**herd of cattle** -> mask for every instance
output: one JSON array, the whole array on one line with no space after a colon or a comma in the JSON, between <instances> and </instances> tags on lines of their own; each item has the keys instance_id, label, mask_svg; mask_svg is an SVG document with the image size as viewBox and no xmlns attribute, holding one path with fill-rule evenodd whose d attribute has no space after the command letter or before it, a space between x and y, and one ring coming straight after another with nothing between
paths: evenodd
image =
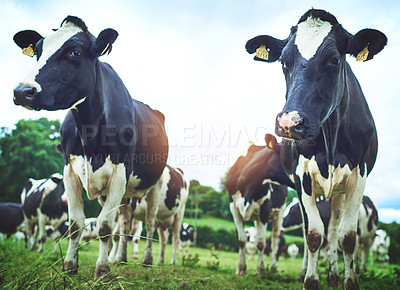
<instances>
[{"instance_id":1,"label":"herd of cattle","mask_svg":"<svg viewBox=\"0 0 400 290\"><path fill-rule=\"evenodd\" d=\"M282 40L266 35L257 36L246 43L246 51L251 54L256 53L255 60L266 62L281 61L287 87L284 109L276 116L275 133L284 139L279 143L273 135L266 134L266 146L251 145L232 167L226 181L231 201L230 208L238 234L239 248L238 275L246 272L245 255L246 245L253 241L258 251L258 273L265 269L263 256L267 223L273 222L270 246L273 267L275 267L282 228L302 224L305 246L301 278L306 289L319 288L319 278L317 267L320 246L325 244L329 264L328 279L329 285L339 285L338 250L342 250L344 261L344 288L358 288L353 260L359 266L359 255L355 253L361 250L361 271L365 270L366 251L380 234L377 230L377 210L370 200L363 196L366 179L374 165L377 153L377 136L374 122L361 88L346 59L347 53L363 61L370 60L383 49L387 42L386 36L378 30L364 29L353 35L343 28L332 14L322 10L311 9L302 16L287 38ZM168 141L165 131L163 114L132 98L116 73L108 64L99 61L99 57L109 52L119 33L112 29L105 29L96 37L91 34L82 20L69 15L58 28L45 38L33 30L21 31L14 36L14 40L24 53L37 58L37 64L14 90L14 103L33 110L51 110L70 109L61 127L61 144L59 148L65 159L63 182L58 181L56 176L40 181L30 180L23 192L22 206L8 206L19 212L16 216L20 221L23 215L28 236L38 235L39 250L43 247L46 221L53 220L57 227L65 217L65 195L68 201L69 245L63 269L73 274L78 271L78 250L82 234L93 222L85 222L82 194L84 188L89 199L99 198L102 208L94 226L100 241L95 274L96 278L106 275L110 272L108 261L126 262L126 247L133 220L145 222L147 236L143 264L152 264L152 237L156 227L160 238L160 264L164 261L164 251L168 233L168 228L172 228L173 257L171 262L176 262L176 249L190 183L179 170L166 165L168 154ZM290 207L289 214L284 218L288 187L294 188L299 195L298 204ZM246 237L245 221L254 221L253 237ZM65 194L57 193L54 197L49 193L64 188ZM296 253L296 248L289 245L288 253ZM108 248L111 236L113 246L110 254ZM297 222L288 224L291 217ZM49 205L58 205L55 211Z\"/></svg>"}]
</instances>

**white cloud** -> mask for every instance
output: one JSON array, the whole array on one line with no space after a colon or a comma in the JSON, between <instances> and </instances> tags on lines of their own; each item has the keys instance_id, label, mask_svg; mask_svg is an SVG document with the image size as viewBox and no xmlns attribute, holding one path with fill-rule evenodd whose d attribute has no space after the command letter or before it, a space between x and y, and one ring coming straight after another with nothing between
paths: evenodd
<instances>
[{"instance_id":1,"label":"white cloud","mask_svg":"<svg viewBox=\"0 0 400 290\"><path fill-rule=\"evenodd\" d=\"M380 209L378 214L379 216L379 221L386 223L390 223L395 222L400 223L400 209L388 208L383 208L381 209Z\"/></svg>"}]
</instances>

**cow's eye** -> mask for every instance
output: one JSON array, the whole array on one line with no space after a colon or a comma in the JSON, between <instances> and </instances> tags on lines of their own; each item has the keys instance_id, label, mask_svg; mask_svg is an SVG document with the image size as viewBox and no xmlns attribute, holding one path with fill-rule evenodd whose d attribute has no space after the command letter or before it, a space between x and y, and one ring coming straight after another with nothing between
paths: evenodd
<instances>
[{"instance_id":1,"label":"cow's eye","mask_svg":"<svg viewBox=\"0 0 400 290\"><path fill-rule=\"evenodd\" d=\"M335 66L339 64L340 60L340 59L336 57L332 57L330 60L330 64L332 65L336 65Z\"/></svg>"},{"instance_id":2,"label":"cow's eye","mask_svg":"<svg viewBox=\"0 0 400 290\"><path fill-rule=\"evenodd\" d=\"M78 50L73 50L72 52L71 50L70 56L75 57L79 57L81 54L82 53Z\"/></svg>"}]
</instances>

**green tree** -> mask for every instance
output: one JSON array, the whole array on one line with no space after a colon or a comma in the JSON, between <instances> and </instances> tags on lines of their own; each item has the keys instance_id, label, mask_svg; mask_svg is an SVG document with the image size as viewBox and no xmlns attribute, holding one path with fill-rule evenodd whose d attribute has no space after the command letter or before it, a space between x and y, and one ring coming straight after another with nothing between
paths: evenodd
<instances>
[{"instance_id":1,"label":"green tree","mask_svg":"<svg viewBox=\"0 0 400 290\"><path fill-rule=\"evenodd\" d=\"M37 120L19 120L14 129L4 127L0 129L0 194L0 201L20 202L20 194L28 178L40 179L49 177L53 173L62 173L64 161L62 155L57 151L56 146L60 141L60 122L57 120L49 120L46 118L41 118Z\"/></svg>"}]
</instances>

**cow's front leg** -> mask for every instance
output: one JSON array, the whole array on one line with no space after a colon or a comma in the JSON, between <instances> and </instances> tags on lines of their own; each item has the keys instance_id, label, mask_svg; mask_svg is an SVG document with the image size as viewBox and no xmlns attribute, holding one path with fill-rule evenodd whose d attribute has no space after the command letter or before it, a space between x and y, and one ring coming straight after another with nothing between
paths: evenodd
<instances>
[{"instance_id":1,"label":"cow's front leg","mask_svg":"<svg viewBox=\"0 0 400 290\"><path fill-rule=\"evenodd\" d=\"M301 196L305 211L308 223L308 229L306 238L308 250L308 263L307 272L305 277L304 286L305 289L318 289L320 285L317 264L318 266L318 255L320 246L322 245L324 233L324 226L320 217L319 212L316 206L316 202L315 197L311 195L305 191L303 191Z\"/></svg>"},{"instance_id":2,"label":"cow's front leg","mask_svg":"<svg viewBox=\"0 0 400 290\"><path fill-rule=\"evenodd\" d=\"M234 202L230 202L230 210L232 214L233 218L238 234L239 256L239 262L238 267L236 273L238 275L243 275L246 273L245 252L245 245L247 241L246 235L244 229L243 220L238 210L234 204Z\"/></svg>"},{"instance_id":3,"label":"cow's front leg","mask_svg":"<svg viewBox=\"0 0 400 290\"><path fill-rule=\"evenodd\" d=\"M358 216L364 190L366 177L361 177L355 169L347 179L346 188L346 193L342 218L339 227L338 236L339 234L339 243L343 252L344 260L344 289L359 289L359 287L353 266L353 257L356 241Z\"/></svg>"},{"instance_id":4,"label":"cow's front leg","mask_svg":"<svg viewBox=\"0 0 400 290\"><path fill-rule=\"evenodd\" d=\"M112 231L113 226L118 208L121 204L122 198L125 192L127 181L125 175L125 167L121 164L117 164L119 165L115 165L113 174L111 179L109 183L109 193L101 211L98 217L99 233L100 242L99 245L99 255L96 264L95 279L97 279L106 276L110 272L110 268L108 262L108 249L109 241L111 237Z\"/></svg>"},{"instance_id":5,"label":"cow's front leg","mask_svg":"<svg viewBox=\"0 0 400 290\"><path fill-rule=\"evenodd\" d=\"M111 262L115 262L116 260L117 251L119 246L120 234L119 236L120 230L120 224L117 222L115 222L115 223L112 230L112 237L111 241L112 245L111 246L111 251L109 252L108 261ZM118 220L118 217L117 218Z\"/></svg>"},{"instance_id":6,"label":"cow's front leg","mask_svg":"<svg viewBox=\"0 0 400 290\"><path fill-rule=\"evenodd\" d=\"M78 251L80 239L84 225L85 216L84 211L84 205L82 195L83 188L81 183L78 177L74 173L70 164L69 164L64 167L64 181L65 191L67 195L68 201L69 223L69 246L64 263L63 270L71 274L76 274L78 269Z\"/></svg>"},{"instance_id":7,"label":"cow's front leg","mask_svg":"<svg viewBox=\"0 0 400 290\"><path fill-rule=\"evenodd\" d=\"M46 217L39 209L38 211L38 230L39 234L38 239L39 246L38 248L38 252L42 252L43 250L44 244L46 240L46 232L45 228L46 222ZM54 232L55 231L58 229L54 228Z\"/></svg>"},{"instance_id":8,"label":"cow's front leg","mask_svg":"<svg viewBox=\"0 0 400 290\"><path fill-rule=\"evenodd\" d=\"M130 204L129 199L125 198L122 201L121 205L118 210L118 216L119 230L120 228L119 235L119 241L116 255L115 262L120 263L127 263L127 254L126 252L128 240L128 236L131 225L132 219L132 208Z\"/></svg>"},{"instance_id":9,"label":"cow's front leg","mask_svg":"<svg viewBox=\"0 0 400 290\"><path fill-rule=\"evenodd\" d=\"M339 279L338 256L338 229L340 221L341 221L344 202L345 194L338 194L331 199L331 216L328 228L328 233L327 237L328 241L328 256L329 266L327 280L329 286L339 286L340 281Z\"/></svg>"},{"instance_id":10,"label":"cow's front leg","mask_svg":"<svg viewBox=\"0 0 400 290\"><path fill-rule=\"evenodd\" d=\"M146 243L146 247L144 253L143 262L142 260L143 265L152 265L153 261L152 252L152 241L155 228L155 221L157 213L158 207L158 201L159 195L158 184L148 191L146 198L147 203L146 216L146 239L147 237Z\"/></svg>"},{"instance_id":11,"label":"cow's front leg","mask_svg":"<svg viewBox=\"0 0 400 290\"><path fill-rule=\"evenodd\" d=\"M264 223L259 220L254 222L254 223L256 230L256 235L255 240L258 251L258 257L257 274L260 275L265 271L264 258L264 254L266 235L267 223Z\"/></svg>"}]
</instances>

